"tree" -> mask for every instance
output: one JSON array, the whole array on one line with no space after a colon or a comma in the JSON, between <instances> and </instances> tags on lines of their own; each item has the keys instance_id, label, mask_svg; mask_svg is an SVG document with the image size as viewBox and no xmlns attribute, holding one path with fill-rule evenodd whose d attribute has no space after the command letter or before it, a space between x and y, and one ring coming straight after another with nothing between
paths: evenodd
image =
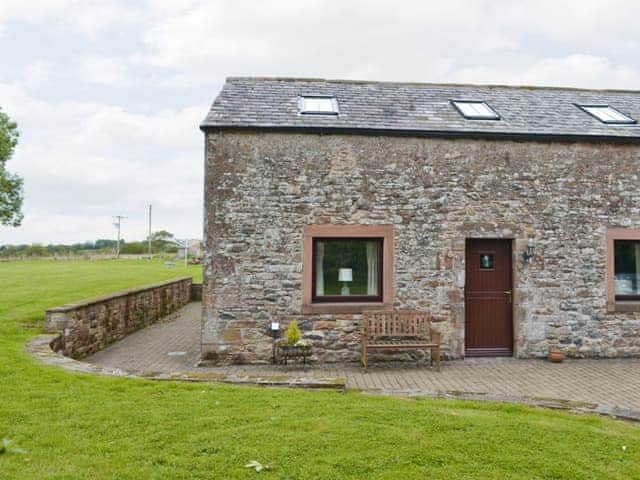
<instances>
[{"instance_id":1,"label":"tree","mask_svg":"<svg viewBox=\"0 0 640 480\"><path fill-rule=\"evenodd\" d=\"M146 247L145 243L136 241L134 242L129 242L124 244L121 248L120 253L125 254L141 254L145 252Z\"/></svg>"},{"instance_id":2,"label":"tree","mask_svg":"<svg viewBox=\"0 0 640 480\"><path fill-rule=\"evenodd\" d=\"M152 233L151 238L152 247L154 251L164 251L176 243L173 234L165 230L160 230Z\"/></svg>"},{"instance_id":3,"label":"tree","mask_svg":"<svg viewBox=\"0 0 640 480\"><path fill-rule=\"evenodd\" d=\"M0 108L0 224L10 226L16 227L20 225L23 218L22 210L23 196L23 190L22 192L23 181L20 177L7 171L6 166L7 161L11 158L18 141L19 134L16 123L11 120Z\"/></svg>"},{"instance_id":4,"label":"tree","mask_svg":"<svg viewBox=\"0 0 640 480\"><path fill-rule=\"evenodd\" d=\"M102 249L112 249L116 246L117 242L116 240L108 239L99 239L95 241L95 249L101 250Z\"/></svg>"}]
</instances>

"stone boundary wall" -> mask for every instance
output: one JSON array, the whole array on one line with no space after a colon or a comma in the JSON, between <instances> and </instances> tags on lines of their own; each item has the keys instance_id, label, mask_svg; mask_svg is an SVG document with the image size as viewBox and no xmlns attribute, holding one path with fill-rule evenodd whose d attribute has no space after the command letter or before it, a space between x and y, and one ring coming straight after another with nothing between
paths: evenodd
<instances>
[{"instance_id":1,"label":"stone boundary wall","mask_svg":"<svg viewBox=\"0 0 640 480\"><path fill-rule=\"evenodd\" d=\"M119 292L106 296L48 309L45 318L45 332L50 333L60 333L59 337L52 342L52 349L72 358L81 358L96 352L134 332L151 324L185 305L191 300L192 290L192 277L185 277L179 279Z\"/></svg>"}]
</instances>

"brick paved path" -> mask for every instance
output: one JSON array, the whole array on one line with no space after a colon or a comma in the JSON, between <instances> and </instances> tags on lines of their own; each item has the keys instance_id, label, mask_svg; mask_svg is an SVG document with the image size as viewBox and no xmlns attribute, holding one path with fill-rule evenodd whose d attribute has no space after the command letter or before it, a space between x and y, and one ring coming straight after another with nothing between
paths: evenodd
<instances>
[{"instance_id":1,"label":"brick paved path","mask_svg":"<svg viewBox=\"0 0 640 480\"><path fill-rule=\"evenodd\" d=\"M194 367L198 359L200 336L200 303L191 303L162 322L135 333L106 349L86 359L89 363L132 371L183 373L193 371L251 377L285 376L313 378L344 378L348 388L384 391L390 393L434 394L452 392L478 393L493 396L557 399L600 404L640 411L640 359L598 360L568 360L561 364L552 364L543 360L491 359L472 359L443 362L441 374L425 366L407 365L374 365L365 372L357 365L315 365L304 368L300 366L260 366Z\"/></svg>"}]
</instances>

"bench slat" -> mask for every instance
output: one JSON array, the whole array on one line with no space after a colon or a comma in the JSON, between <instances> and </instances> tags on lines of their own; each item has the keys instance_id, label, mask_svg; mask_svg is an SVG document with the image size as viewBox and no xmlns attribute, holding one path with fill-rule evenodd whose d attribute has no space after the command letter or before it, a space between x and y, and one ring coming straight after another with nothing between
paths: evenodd
<instances>
[{"instance_id":1,"label":"bench slat","mask_svg":"<svg viewBox=\"0 0 640 480\"><path fill-rule=\"evenodd\" d=\"M366 311L363 315L362 350L361 362L366 369L368 349L430 349L435 358L438 371L440 364L440 333L431 329L431 318L427 313L414 310L396 310L392 311Z\"/></svg>"}]
</instances>

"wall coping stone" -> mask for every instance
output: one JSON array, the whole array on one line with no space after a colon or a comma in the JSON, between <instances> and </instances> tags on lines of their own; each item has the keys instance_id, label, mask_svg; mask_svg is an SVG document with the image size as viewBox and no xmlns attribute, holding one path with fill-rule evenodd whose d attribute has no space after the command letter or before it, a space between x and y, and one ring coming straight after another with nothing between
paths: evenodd
<instances>
[{"instance_id":1,"label":"wall coping stone","mask_svg":"<svg viewBox=\"0 0 640 480\"><path fill-rule=\"evenodd\" d=\"M96 352L138 330L156 322L162 317L173 312L190 301L192 294L192 278L187 276L144 286L130 289L57 307L47 309L45 315L45 332L52 333L56 332L61 334L52 347L63 352L67 356L81 358Z\"/></svg>"},{"instance_id":2,"label":"wall coping stone","mask_svg":"<svg viewBox=\"0 0 640 480\"><path fill-rule=\"evenodd\" d=\"M89 306L115 299L155 289L164 286L191 280L192 282L192 277L185 276L179 278L157 283L150 285L128 289L109 294L59 306L46 309L46 313L64 313L72 310Z\"/></svg>"}]
</instances>

